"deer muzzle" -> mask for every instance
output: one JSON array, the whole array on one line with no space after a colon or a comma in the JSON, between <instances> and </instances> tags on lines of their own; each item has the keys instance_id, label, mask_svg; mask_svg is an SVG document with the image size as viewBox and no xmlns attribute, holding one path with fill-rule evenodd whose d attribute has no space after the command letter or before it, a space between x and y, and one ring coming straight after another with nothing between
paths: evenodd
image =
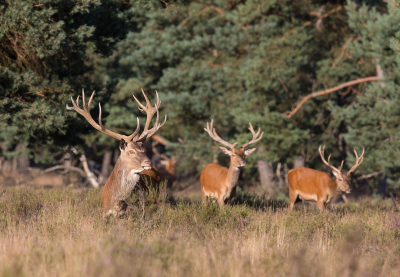
<instances>
[{"instance_id":1,"label":"deer muzzle","mask_svg":"<svg viewBox=\"0 0 400 277\"><path fill-rule=\"evenodd\" d=\"M148 170L152 168L152 162L150 160L146 160L142 162L141 165L145 170Z\"/></svg>"}]
</instances>

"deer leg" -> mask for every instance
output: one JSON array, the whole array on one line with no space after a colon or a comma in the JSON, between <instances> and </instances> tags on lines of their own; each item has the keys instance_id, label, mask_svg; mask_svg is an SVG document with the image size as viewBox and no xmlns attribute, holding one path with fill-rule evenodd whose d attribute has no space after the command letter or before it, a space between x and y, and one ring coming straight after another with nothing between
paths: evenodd
<instances>
[{"instance_id":1,"label":"deer leg","mask_svg":"<svg viewBox=\"0 0 400 277\"><path fill-rule=\"evenodd\" d=\"M225 202L223 198L224 197L218 197L218 203L220 208L223 208L225 206Z\"/></svg>"},{"instance_id":2,"label":"deer leg","mask_svg":"<svg viewBox=\"0 0 400 277\"><path fill-rule=\"evenodd\" d=\"M318 208L319 208L321 212L323 212L326 206L326 204L322 199L318 199L317 202Z\"/></svg>"},{"instance_id":3,"label":"deer leg","mask_svg":"<svg viewBox=\"0 0 400 277\"><path fill-rule=\"evenodd\" d=\"M203 189L202 188L202 192L201 197L202 203L205 203L207 198L207 197Z\"/></svg>"},{"instance_id":4,"label":"deer leg","mask_svg":"<svg viewBox=\"0 0 400 277\"><path fill-rule=\"evenodd\" d=\"M291 212L293 209L293 207L298 196L289 186L289 211Z\"/></svg>"}]
</instances>

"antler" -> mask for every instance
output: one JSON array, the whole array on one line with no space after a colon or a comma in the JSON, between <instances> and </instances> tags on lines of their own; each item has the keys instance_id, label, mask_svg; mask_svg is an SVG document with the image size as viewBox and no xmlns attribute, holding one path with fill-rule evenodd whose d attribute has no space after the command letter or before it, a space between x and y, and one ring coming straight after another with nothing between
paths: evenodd
<instances>
[{"instance_id":1,"label":"antler","mask_svg":"<svg viewBox=\"0 0 400 277\"><path fill-rule=\"evenodd\" d=\"M207 121L207 128L204 128L205 131L209 134L212 139L226 146L231 148L235 148L238 143L239 142L236 142L232 144L225 141L220 138L217 134L215 130L215 128L213 128L213 120L212 118L210 125Z\"/></svg>"},{"instance_id":2,"label":"antler","mask_svg":"<svg viewBox=\"0 0 400 277\"><path fill-rule=\"evenodd\" d=\"M318 148L322 161L333 170L337 172L338 173L340 173L343 165L343 160L340 168L340 170L335 167L334 166L330 164L330 159L331 155L329 155L328 160L327 162L324 158L324 154L325 144L322 149L321 151L321 146L319 146L319 150Z\"/></svg>"},{"instance_id":3,"label":"antler","mask_svg":"<svg viewBox=\"0 0 400 277\"><path fill-rule=\"evenodd\" d=\"M87 105L86 106L85 98L84 89L82 89L83 111L79 106L79 95L76 100L75 102L71 96L71 102L72 100L73 107L69 107L67 103L66 108L69 110L73 110L82 115L93 127L99 131L103 132L105 134L115 138L119 140L123 139L127 142L129 142L139 133L140 129L139 118L137 118L137 127L134 133L133 133L129 136L122 135L111 131L105 128L101 120L102 111L101 109L101 105L99 102L99 124L96 123L92 117L90 113L90 106L91 106L95 91L94 90L92 94Z\"/></svg>"},{"instance_id":4,"label":"antler","mask_svg":"<svg viewBox=\"0 0 400 277\"><path fill-rule=\"evenodd\" d=\"M249 129L253 135L253 136L252 140L247 142L244 144L243 144L242 148L244 148L250 145L251 144L253 144L257 142L262 139L264 132L262 132L260 137L258 138L257 138L260 132L260 128L259 128L257 133L255 133L253 127L251 123L249 123Z\"/></svg>"},{"instance_id":5,"label":"antler","mask_svg":"<svg viewBox=\"0 0 400 277\"><path fill-rule=\"evenodd\" d=\"M147 118L146 120L145 127L142 133L139 137L135 137L133 141L143 141L155 134L162 126L166 123L167 115L165 115L165 119L163 123L159 125L159 113L158 108L159 108L161 104L161 100L159 98L158 93L156 90L157 100L157 101L154 107L151 104L149 100L146 95L142 88L142 92L145 98L146 102L146 106L145 106L139 102L137 98L133 95L134 99L135 99L139 106L139 110L143 113L147 113ZM149 130L148 128L149 128L151 121L155 113L157 114L156 121L153 128Z\"/></svg>"},{"instance_id":6,"label":"antler","mask_svg":"<svg viewBox=\"0 0 400 277\"><path fill-rule=\"evenodd\" d=\"M362 153L360 157L358 156L356 151L354 148L354 152L356 157L356 162L354 166L347 172L350 173L351 173L355 171L359 165L363 162L364 148L363 149Z\"/></svg>"}]
</instances>

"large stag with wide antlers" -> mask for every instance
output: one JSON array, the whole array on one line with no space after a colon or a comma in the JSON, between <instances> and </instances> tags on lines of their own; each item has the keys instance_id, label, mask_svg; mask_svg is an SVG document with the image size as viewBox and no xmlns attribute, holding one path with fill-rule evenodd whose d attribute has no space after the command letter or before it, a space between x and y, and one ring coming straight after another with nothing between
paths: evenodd
<instances>
[{"instance_id":1,"label":"large stag with wide antlers","mask_svg":"<svg viewBox=\"0 0 400 277\"><path fill-rule=\"evenodd\" d=\"M99 123L95 122L90 113L90 107L95 93L93 92L86 106L84 90L82 91L83 110L79 106L79 95L75 102L71 96L73 107L66 106L68 110L73 110L80 114L97 130L120 141L119 147L121 152L116 164L103 189L101 197L101 205L104 216L111 215L119 217L124 216L128 205L127 200L132 192L135 188L144 186L144 180L139 175L148 175L153 183L158 183L160 179L158 172L152 165L152 163L146 154L142 143L157 132L166 122L167 116L162 124L159 123L159 109L161 102L156 91L157 97L157 101L154 107L151 104L143 90L142 91L146 102L146 106L142 105L135 96L133 96L139 106L140 112L148 114L143 132L139 135L140 127L139 120L137 117L137 126L135 131L129 136L118 134L105 128L102 123L101 118L101 106L99 102ZM155 113L156 115L156 120L153 128L149 129L150 123Z\"/></svg>"},{"instance_id":2,"label":"large stag with wide antlers","mask_svg":"<svg viewBox=\"0 0 400 277\"><path fill-rule=\"evenodd\" d=\"M346 173L341 172L343 165L343 160L339 169L330 164L330 154L327 162L324 157L324 152L325 146L321 149L320 145L319 151L322 161L332 169L332 173L336 178L332 180L330 174L312 169L303 167L299 167L291 170L288 173L289 196L290 200L289 207L289 211L292 211L294 205L298 197L303 200L317 202L318 208L322 211L326 208L327 204L335 197L343 192L350 193L351 189L350 190L351 175L363 161L364 148L360 157L354 149L356 160L355 165Z\"/></svg>"},{"instance_id":3,"label":"large stag with wide antlers","mask_svg":"<svg viewBox=\"0 0 400 277\"><path fill-rule=\"evenodd\" d=\"M214 140L230 148L230 150L224 147L220 146L222 152L230 156L230 167L227 168L215 163L208 164L203 170L200 177L202 196L202 203L206 201L207 197L216 199L220 207L223 207L227 201L231 199L235 196L237 183L239 178L240 168L246 166L245 156L252 154L257 149L255 148L245 150L246 147L257 142L262 139L263 133L260 134L260 127L256 134L250 122L249 125L249 129L253 135L252 140L245 143L240 149L236 149L238 142L232 143L228 143L220 138L213 127L213 120L211 120L211 124L207 123L207 128L204 129L210 136Z\"/></svg>"}]
</instances>

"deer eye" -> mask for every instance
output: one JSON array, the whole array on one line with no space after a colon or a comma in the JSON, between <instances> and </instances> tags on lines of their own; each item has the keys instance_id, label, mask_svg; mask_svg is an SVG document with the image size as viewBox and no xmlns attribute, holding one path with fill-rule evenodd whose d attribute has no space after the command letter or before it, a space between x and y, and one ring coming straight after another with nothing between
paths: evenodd
<instances>
[{"instance_id":1,"label":"deer eye","mask_svg":"<svg viewBox=\"0 0 400 277\"><path fill-rule=\"evenodd\" d=\"M134 151L132 150L129 151L130 154L134 154Z\"/></svg>"}]
</instances>

